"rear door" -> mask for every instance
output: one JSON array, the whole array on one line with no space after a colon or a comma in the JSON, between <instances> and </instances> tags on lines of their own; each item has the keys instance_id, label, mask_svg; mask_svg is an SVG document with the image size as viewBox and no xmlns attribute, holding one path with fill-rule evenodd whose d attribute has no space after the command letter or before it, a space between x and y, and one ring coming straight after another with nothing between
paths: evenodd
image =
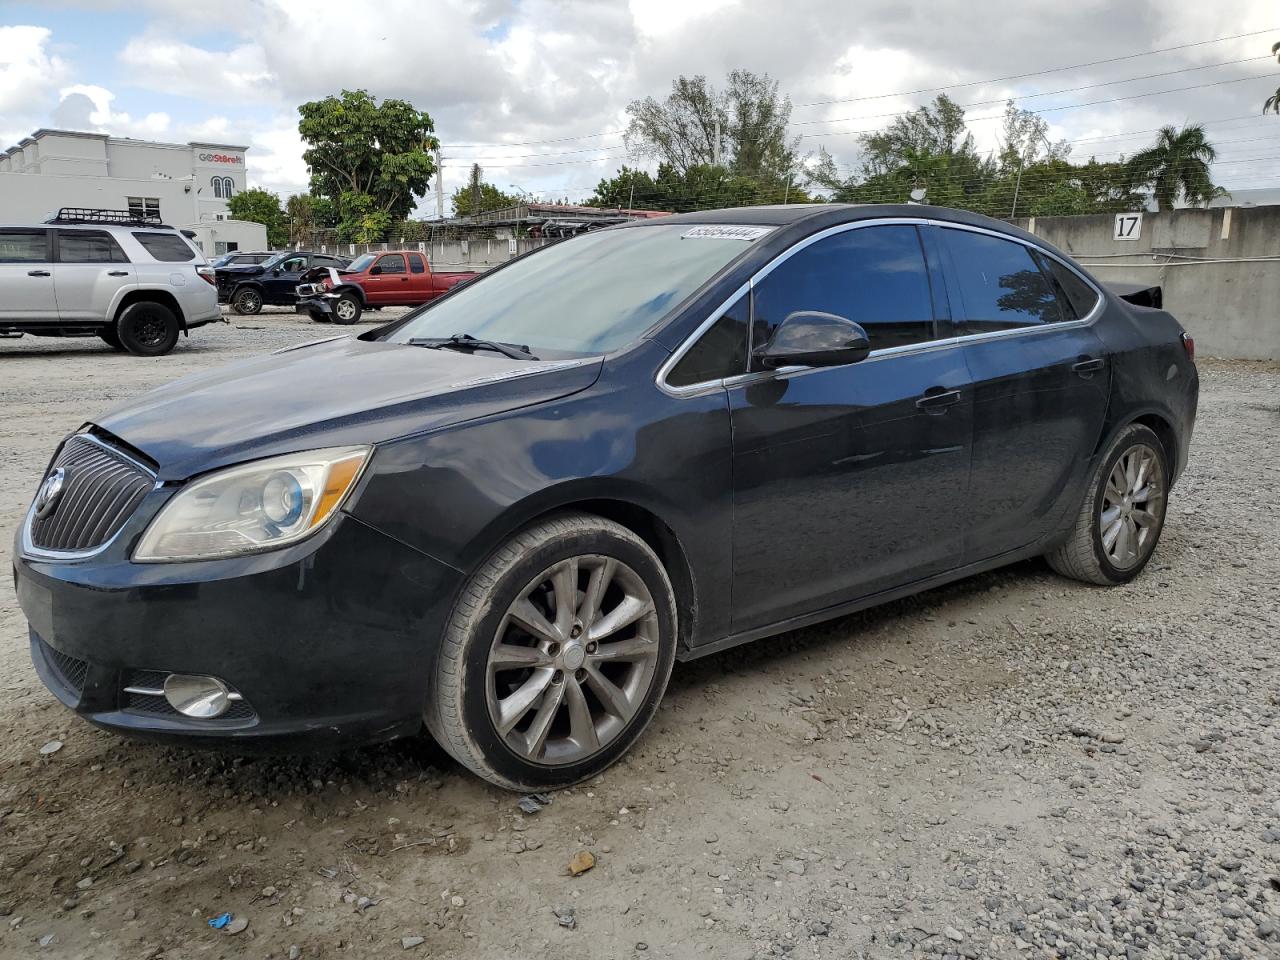
<instances>
[{"instance_id":1,"label":"rear door","mask_svg":"<svg viewBox=\"0 0 1280 960\"><path fill-rule=\"evenodd\" d=\"M366 302L371 305L395 304L404 302L409 285L409 276L404 255L398 253L381 255L368 271L367 280L362 282L366 296Z\"/></svg>"},{"instance_id":2,"label":"rear door","mask_svg":"<svg viewBox=\"0 0 1280 960\"><path fill-rule=\"evenodd\" d=\"M101 321L110 316L110 310L121 290L137 286L136 271L123 250L110 233L102 230L61 228L54 232L56 265L55 288L59 313L62 320Z\"/></svg>"},{"instance_id":3,"label":"rear door","mask_svg":"<svg viewBox=\"0 0 1280 960\"><path fill-rule=\"evenodd\" d=\"M811 242L754 283L752 347L764 343L784 316L803 309L834 313L864 325L873 350L863 362L831 368L796 368L750 374L727 382L733 430L733 628L744 631L922 579L959 565L963 546L963 503L970 467L972 395L961 347L934 320L939 308L915 224L898 223L857 227Z\"/></svg>"},{"instance_id":4,"label":"rear door","mask_svg":"<svg viewBox=\"0 0 1280 960\"><path fill-rule=\"evenodd\" d=\"M54 321L58 319L50 230L45 228L0 228L0 321Z\"/></svg>"},{"instance_id":5,"label":"rear door","mask_svg":"<svg viewBox=\"0 0 1280 960\"><path fill-rule=\"evenodd\" d=\"M953 312L974 386L974 438L966 539L966 562L978 561L1032 544L1051 531L1066 509L1078 506L1084 475L1103 426L1109 393L1110 371L1106 351L1090 325L1099 294L1071 268L1035 247L1004 236L964 228L932 227L944 255ZM1063 284L1073 287L1073 299Z\"/></svg>"},{"instance_id":6,"label":"rear door","mask_svg":"<svg viewBox=\"0 0 1280 960\"><path fill-rule=\"evenodd\" d=\"M409 294L407 299L401 302L415 305L425 302L440 292L434 289L433 274L430 272L424 256L419 253L408 253L407 258L409 269Z\"/></svg>"}]
</instances>

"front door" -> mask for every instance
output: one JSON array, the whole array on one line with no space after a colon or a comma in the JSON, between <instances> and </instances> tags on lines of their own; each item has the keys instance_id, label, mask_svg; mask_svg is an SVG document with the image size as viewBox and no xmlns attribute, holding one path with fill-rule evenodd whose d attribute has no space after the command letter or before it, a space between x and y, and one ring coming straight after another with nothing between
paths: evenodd
<instances>
[{"instance_id":1,"label":"front door","mask_svg":"<svg viewBox=\"0 0 1280 960\"><path fill-rule=\"evenodd\" d=\"M99 321L110 315L110 308L121 288L135 287L137 282L134 268L114 238L107 231L84 229L59 229L55 235L57 259L55 289L60 317L64 320Z\"/></svg>"},{"instance_id":2,"label":"front door","mask_svg":"<svg viewBox=\"0 0 1280 960\"><path fill-rule=\"evenodd\" d=\"M287 258L268 271L263 278L266 302L278 305L291 305L297 301L296 289L301 280L301 276L308 268L308 257L304 255L295 255Z\"/></svg>"},{"instance_id":3,"label":"front door","mask_svg":"<svg viewBox=\"0 0 1280 960\"><path fill-rule=\"evenodd\" d=\"M48 229L35 228L0 228L0 321L56 321L58 317L54 280L54 267Z\"/></svg>"},{"instance_id":4,"label":"front door","mask_svg":"<svg viewBox=\"0 0 1280 960\"><path fill-rule=\"evenodd\" d=\"M974 446L966 537L966 562L976 562L1033 544L1054 529L1066 510L1077 508L1091 455L1099 439L1107 409L1110 373L1105 348L1085 320L1099 301L1098 293L1062 262L1014 240L959 228L938 227L935 234L944 253L958 333L965 335L965 356L974 385Z\"/></svg>"},{"instance_id":5,"label":"front door","mask_svg":"<svg viewBox=\"0 0 1280 960\"><path fill-rule=\"evenodd\" d=\"M925 578L959 565L963 550L963 509L969 473L972 399L962 347L940 343L929 275L916 226L899 223L858 227L818 240L786 259L755 285L751 342L761 345L784 316L801 309L833 313L860 322L869 333L873 353L861 363L831 368L807 368L755 374L729 381L734 453L733 579L734 631L749 630Z\"/></svg>"},{"instance_id":6,"label":"front door","mask_svg":"<svg viewBox=\"0 0 1280 960\"><path fill-rule=\"evenodd\" d=\"M370 305L395 304L403 302L408 286L409 276L407 272L404 254L382 254L371 269L367 280L362 284L365 290L366 300Z\"/></svg>"}]
</instances>

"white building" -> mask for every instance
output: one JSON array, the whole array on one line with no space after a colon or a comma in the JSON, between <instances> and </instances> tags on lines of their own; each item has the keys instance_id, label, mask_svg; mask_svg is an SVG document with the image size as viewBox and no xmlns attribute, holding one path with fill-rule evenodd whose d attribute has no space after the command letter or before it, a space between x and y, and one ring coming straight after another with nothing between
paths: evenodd
<instances>
[{"instance_id":1,"label":"white building","mask_svg":"<svg viewBox=\"0 0 1280 960\"><path fill-rule=\"evenodd\" d=\"M62 207L88 207L135 210L140 213L158 212L163 222L195 232L198 245L210 257L235 249L256 250L268 249L265 226L231 219L226 200L246 188L245 146L205 143L169 144L113 137L105 134L42 129L0 154L0 222L13 224L41 222Z\"/></svg>"}]
</instances>

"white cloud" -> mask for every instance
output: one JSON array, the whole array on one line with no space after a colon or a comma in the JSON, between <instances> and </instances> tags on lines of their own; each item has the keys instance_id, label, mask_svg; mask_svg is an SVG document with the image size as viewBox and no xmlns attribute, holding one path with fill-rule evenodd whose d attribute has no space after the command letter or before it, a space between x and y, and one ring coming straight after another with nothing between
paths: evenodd
<instances>
[{"instance_id":1,"label":"white cloud","mask_svg":"<svg viewBox=\"0 0 1280 960\"><path fill-rule=\"evenodd\" d=\"M0 150L32 133L57 101L57 89L71 77L71 67L64 59L49 51L51 30L38 26L0 26Z\"/></svg>"},{"instance_id":2,"label":"white cloud","mask_svg":"<svg viewBox=\"0 0 1280 960\"><path fill-rule=\"evenodd\" d=\"M62 128L103 132L117 136L144 139L164 136L170 130L171 118L167 113L156 111L136 119L126 112L115 112L111 106L116 94L98 85L75 84L61 89L59 103L53 114L55 122Z\"/></svg>"},{"instance_id":3,"label":"white cloud","mask_svg":"<svg viewBox=\"0 0 1280 960\"><path fill-rule=\"evenodd\" d=\"M266 65L263 47L256 43L245 43L226 51L211 51L173 39L171 34L150 29L141 36L130 39L118 56L129 71L131 80L140 86L170 94L221 101L270 97L274 90L273 77Z\"/></svg>"}]
</instances>

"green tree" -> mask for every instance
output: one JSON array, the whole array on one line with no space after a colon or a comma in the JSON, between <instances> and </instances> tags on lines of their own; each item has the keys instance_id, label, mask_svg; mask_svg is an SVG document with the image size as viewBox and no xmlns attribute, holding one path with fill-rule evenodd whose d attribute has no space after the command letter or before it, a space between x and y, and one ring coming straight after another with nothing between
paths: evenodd
<instances>
[{"instance_id":1,"label":"green tree","mask_svg":"<svg viewBox=\"0 0 1280 960\"><path fill-rule=\"evenodd\" d=\"M922 157L945 156L962 158L976 167L978 159L972 134L968 132L963 108L945 94L938 94L932 105L919 107L914 111L897 118L883 130L862 135L859 139L863 154L864 174L874 176L894 170L909 162L918 162Z\"/></svg>"},{"instance_id":2,"label":"green tree","mask_svg":"<svg viewBox=\"0 0 1280 960\"><path fill-rule=\"evenodd\" d=\"M662 195L652 176L646 172L623 165L614 177L600 180L593 195L585 201L586 205L609 208L627 208L657 210L664 209Z\"/></svg>"},{"instance_id":3,"label":"green tree","mask_svg":"<svg viewBox=\"0 0 1280 960\"><path fill-rule=\"evenodd\" d=\"M473 216L479 213L516 206L521 202L518 197L504 193L495 186L483 181L483 171L479 164L473 164L469 177L468 184L455 190L451 199L455 217Z\"/></svg>"},{"instance_id":4,"label":"green tree","mask_svg":"<svg viewBox=\"0 0 1280 960\"><path fill-rule=\"evenodd\" d=\"M1203 125L1190 125L1180 130L1171 126L1162 127L1154 145L1136 154L1129 160L1130 182L1136 188L1149 188L1158 209L1171 209L1181 196L1189 204L1205 204L1220 192L1213 184L1209 165L1216 157L1216 150L1206 139Z\"/></svg>"},{"instance_id":5,"label":"green tree","mask_svg":"<svg viewBox=\"0 0 1280 960\"><path fill-rule=\"evenodd\" d=\"M1263 114L1270 111L1280 115L1280 87L1278 87L1275 93L1264 102ZM1271 53L1277 56L1278 61L1280 61L1280 42L1276 42L1272 48Z\"/></svg>"},{"instance_id":6,"label":"green tree","mask_svg":"<svg viewBox=\"0 0 1280 960\"><path fill-rule=\"evenodd\" d=\"M787 129L791 112L791 100L779 94L777 82L767 76L736 69L728 75L724 89L719 91L702 75L674 79L671 93L662 101L649 97L631 102L626 109L630 119L626 135L628 149L655 158L683 177L694 167L709 167L718 162L733 174L772 183L783 183L796 164L797 139L788 142Z\"/></svg>"},{"instance_id":7,"label":"green tree","mask_svg":"<svg viewBox=\"0 0 1280 960\"><path fill-rule=\"evenodd\" d=\"M366 224L385 219L387 223L405 219L428 189L435 166L431 152L439 146L431 117L404 100L390 99L379 102L364 90L344 91L340 94L300 105L299 133L307 146L303 156L311 172L311 193L330 199L338 209L339 231L356 229L357 222ZM355 239L353 234L343 234L341 239Z\"/></svg>"},{"instance_id":8,"label":"green tree","mask_svg":"<svg viewBox=\"0 0 1280 960\"><path fill-rule=\"evenodd\" d=\"M285 205L285 216L287 220L290 243L310 243L317 228L316 207L315 198L307 194L296 194L289 197Z\"/></svg>"},{"instance_id":9,"label":"green tree","mask_svg":"<svg viewBox=\"0 0 1280 960\"><path fill-rule=\"evenodd\" d=\"M277 194L258 188L251 188L235 194L228 200L228 209L233 218L263 224L267 229L268 245L273 248L283 247L290 240L288 226L280 206L280 200Z\"/></svg>"}]
</instances>

